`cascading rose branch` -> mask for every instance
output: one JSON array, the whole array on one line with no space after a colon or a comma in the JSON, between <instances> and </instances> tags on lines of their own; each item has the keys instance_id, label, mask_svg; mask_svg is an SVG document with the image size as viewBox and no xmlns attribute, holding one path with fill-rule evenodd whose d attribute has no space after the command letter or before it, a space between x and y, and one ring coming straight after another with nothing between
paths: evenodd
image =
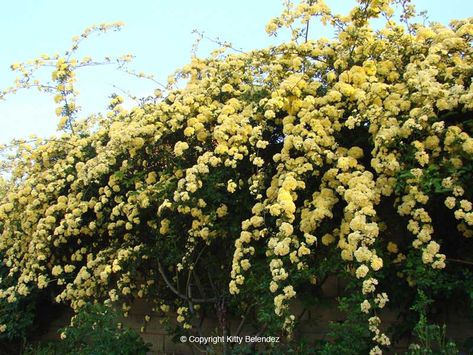
<instances>
[{"instance_id":1,"label":"cascading rose branch","mask_svg":"<svg viewBox=\"0 0 473 355\"><path fill-rule=\"evenodd\" d=\"M29 61L25 63L15 63L11 65L11 69L19 74L14 85L5 90L0 91L0 99L7 95L11 94L23 89L29 89L34 88L43 92L54 93L54 101L57 105L55 112L59 119L58 130L66 130L70 129L73 122L81 108L77 105L76 100L79 93L75 88L76 76L76 71L81 68L102 65L108 65L114 63L121 69L133 75L137 75L126 69L126 64L132 60L133 56L129 54L116 58L106 57L100 61L93 60L89 55L79 59L76 56L82 41L86 40L94 34L102 34L111 31L118 31L125 25L121 22L115 22L113 23L105 23L98 25L93 25L85 29L80 36L74 36L72 40L72 46L62 56L58 54L51 55L43 54L38 58ZM52 79L46 81L40 80L41 72L45 68L55 68L50 74ZM114 105L113 99L110 106ZM141 73L139 76L144 77Z\"/></svg>"},{"instance_id":2,"label":"cascading rose branch","mask_svg":"<svg viewBox=\"0 0 473 355\"><path fill-rule=\"evenodd\" d=\"M12 275L18 274L18 284L2 291L0 296L11 299L28 293L33 284L41 289L54 282L61 286L57 301L69 301L75 309L89 299L101 297L127 302L129 296L160 297L150 292L160 275L142 265L158 257L148 247L160 240L174 238L181 243L183 258L177 269L192 268L190 257L199 244L211 244L223 237L235 244L229 289L236 296L245 285L245 274L251 269L257 243L264 243L272 280L268 287L274 295L275 314L285 317L288 330L295 319L287 307L298 293L291 280L313 260L319 238L323 247L339 248L342 259L354 268L353 277L359 279L364 300L359 306L369 317L369 328L373 333L373 355L391 342L379 329L381 321L376 312L388 303L388 295L379 288L376 272L383 268L380 246L385 246L401 266L405 258L394 241L388 240L377 212L382 201L394 201L392 211L409 218L407 227L414 237L406 248L417 251L426 267L444 269L446 258L434 236L433 220L428 211L429 201L435 195L441 196L458 221L458 229L466 237L473 236L472 187L461 168L472 164L473 139L467 125L442 119L447 112L469 112L473 110L472 69L473 20L454 21L450 26L398 25L392 19L391 1L363 1L346 16L336 16L320 1L304 1L267 25L269 32L315 16L337 28L335 40L297 41L246 53L193 60L176 75L188 79L185 88L170 91L163 100L127 111L117 109L109 118L90 123L77 122L75 131L33 147L21 146L9 190L0 207L2 234L0 246ZM383 16L390 18L381 30L370 29L368 19ZM240 236L231 235L227 225L242 217ZM433 170L441 183L439 191L425 186ZM252 215L248 218L236 213L242 202ZM332 226L330 232L320 232L321 224ZM354 139L350 131L357 131L364 140ZM333 213L338 207L343 212L340 218ZM180 312L181 324L187 312Z\"/></svg>"}]
</instances>

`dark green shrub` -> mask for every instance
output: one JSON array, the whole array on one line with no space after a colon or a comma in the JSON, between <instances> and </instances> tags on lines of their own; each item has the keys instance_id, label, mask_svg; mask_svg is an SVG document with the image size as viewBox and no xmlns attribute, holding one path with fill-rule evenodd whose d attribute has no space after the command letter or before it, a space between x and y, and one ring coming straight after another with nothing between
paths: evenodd
<instances>
[{"instance_id":1,"label":"dark green shrub","mask_svg":"<svg viewBox=\"0 0 473 355\"><path fill-rule=\"evenodd\" d=\"M59 330L61 334L61 341L42 344L36 347L29 347L27 354L35 355L39 354L72 355L124 355L133 354L137 355L146 354L150 348L148 344L145 344L137 332L129 328L122 326L115 311L110 307L98 304L94 305L86 304L71 321L71 325Z\"/></svg>"}]
</instances>

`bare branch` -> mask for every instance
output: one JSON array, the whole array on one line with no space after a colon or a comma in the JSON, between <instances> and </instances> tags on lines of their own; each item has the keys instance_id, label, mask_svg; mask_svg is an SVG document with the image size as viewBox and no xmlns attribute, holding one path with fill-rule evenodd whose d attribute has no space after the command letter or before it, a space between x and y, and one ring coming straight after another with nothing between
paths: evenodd
<instances>
[{"instance_id":1,"label":"bare branch","mask_svg":"<svg viewBox=\"0 0 473 355\"><path fill-rule=\"evenodd\" d=\"M464 260L448 258L447 257L446 261L459 263L469 265L473 265L473 262Z\"/></svg>"},{"instance_id":2,"label":"bare branch","mask_svg":"<svg viewBox=\"0 0 473 355\"><path fill-rule=\"evenodd\" d=\"M166 284L173 293L179 297L185 300L189 300L187 296L178 291L170 282L165 273L160 262L158 260L158 270L161 275L163 278ZM213 303L216 301L216 297L212 297L214 298L196 298L190 299L192 303Z\"/></svg>"},{"instance_id":3,"label":"bare branch","mask_svg":"<svg viewBox=\"0 0 473 355\"><path fill-rule=\"evenodd\" d=\"M246 309L245 313L242 317L242 319L236 331L236 335L239 335L241 332L245 322L248 314L249 314L250 310L256 306L255 302L254 304L252 304Z\"/></svg>"}]
</instances>

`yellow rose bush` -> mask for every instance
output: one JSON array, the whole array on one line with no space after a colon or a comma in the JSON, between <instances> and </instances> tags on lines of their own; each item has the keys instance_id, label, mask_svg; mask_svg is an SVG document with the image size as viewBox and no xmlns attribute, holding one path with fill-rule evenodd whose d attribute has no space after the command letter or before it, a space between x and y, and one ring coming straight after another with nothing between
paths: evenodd
<instances>
[{"instance_id":1,"label":"yellow rose bush","mask_svg":"<svg viewBox=\"0 0 473 355\"><path fill-rule=\"evenodd\" d=\"M28 295L33 290L49 289L57 302L64 302L77 310L88 302L107 301L121 306L126 315L133 300L141 297L155 303L155 314L169 314L170 307L177 311L177 326L184 332L197 332L201 318L211 309L216 310L223 334L239 334L245 322L253 322L259 334L283 334L295 340L301 315L294 313L296 303L320 306L323 282L332 274L345 280L347 292L340 305L347 314L346 323L335 325L328 342L319 344L322 353L380 354L404 334L388 332L383 323L383 308L391 307L409 312L419 289L438 302L455 295L470 303L473 286L471 268L473 144L471 115L473 111L472 56L473 19L453 21L450 26L414 24L414 10L407 2L386 0L361 0L348 15L335 15L323 1L293 3L266 27L273 35L281 26L293 29L293 40L270 48L235 54L220 49L207 59L195 58L171 78L166 92L127 111L115 95L108 114L73 120L74 108L67 102L60 112L62 129L53 140L20 141L9 163L11 176L0 205L1 252L14 284L1 290L0 296L9 302ZM61 103L74 90L69 84L72 59L57 57L54 78L68 81L52 91L67 90L57 101ZM335 38L311 40L308 34L308 21L316 19L334 28ZM230 328L227 315L245 315L239 329ZM384 25L373 30L372 19L384 19ZM402 10L401 22L397 22L395 8ZM401 322L412 328L408 317Z\"/></svg>"}]
</instances>

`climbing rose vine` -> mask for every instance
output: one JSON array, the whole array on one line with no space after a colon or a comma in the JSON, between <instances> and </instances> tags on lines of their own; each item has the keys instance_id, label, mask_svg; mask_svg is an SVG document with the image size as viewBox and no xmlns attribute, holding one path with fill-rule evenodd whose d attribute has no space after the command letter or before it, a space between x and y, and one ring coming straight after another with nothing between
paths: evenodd
<instances>
[{"instance_id":1,"label":"climbing rose vine","mask_svg":"<svg viewBox=\"0 0 473 355\"><path fill-rule=\"evenodd\" d=\"M0 291L0 296L11 303L37 289L49 289L57 300L78 309L90 300L108 300L128 310L133 299L144 298L156 303L155 312L168 312L170 306L177 308L177 322L190 332L203 304L213 303L237 312L248 309L252 293L270 301L274 319L281 319L281 326L289 335L297 320L290 307L303 294L320 286L327 260L336 260L332 271L341 270L353 278L359 297L358 309L364 315L371 343L371 354L379 354L392 343L382 328L381 309L390 304L389 282L404 288L422 287L412 267L428 276L448 272L451 260L467 260L473 234L472 187L473 159L472 116L473 107L472 60L473 19L453 21L448 27L440 24L424 25L413 22L415 13L407 1L361 1L347 16L334 15L322 0L289 4L283 14L266 25L272 35L282 27L293 28L293 40L278 46L236 54L222 50L205 59L195 57L170 80L168 90L130 110L123 109L120 98L114 97L109 115L72 120L70 102L61 113L60 131L54 138L17 142L16 152L9 162L11 176L3 188L0 209L0 253L14 283ZM74 88L67 84L74 67L72 58L52 58L61 70L63 94L56 99L60 104ZM320 21L334 28L335 39L309 39L308 21ZM384 25L373 30L370 20L384 18ZM394 21L397 3L402 10L401 21ZM255 307L265 308L268 302L260 301Z\"/></svg>"}]
</instances>

